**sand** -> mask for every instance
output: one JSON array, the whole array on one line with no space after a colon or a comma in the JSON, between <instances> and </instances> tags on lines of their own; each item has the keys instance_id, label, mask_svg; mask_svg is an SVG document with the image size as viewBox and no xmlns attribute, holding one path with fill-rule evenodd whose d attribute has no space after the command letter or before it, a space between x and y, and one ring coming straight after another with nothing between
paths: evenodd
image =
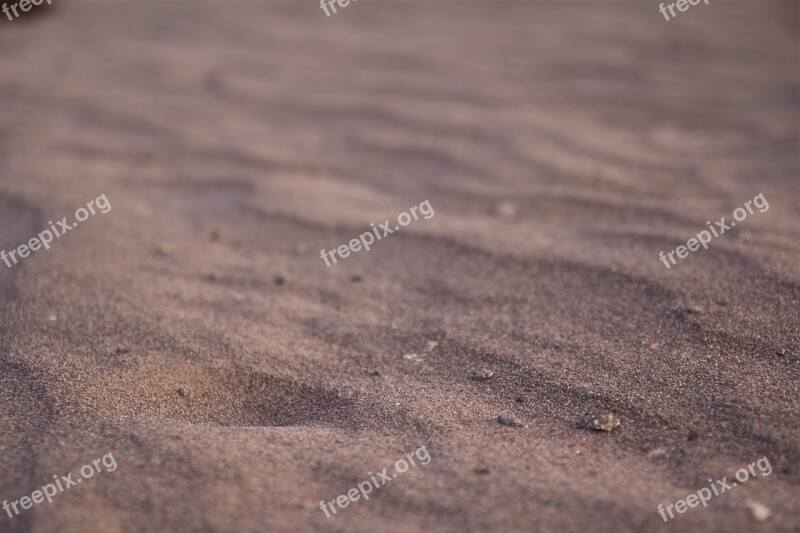
<instances>
[{"instance_id":1,"label":"sand","mask_svg":"<svg viewBox=\"0 0 800 533\"><path fill-rule=\"evenodd\" d=\"M76 2L57 0L13 22L0 20L0 249L11 250L104 193L112 205L12 267L0 263L0 499L15 500L111 451L118 465L10 519L0 510L0 531L84 532L197 531L797 531L800 527L800 112L798 55L800 4L793 1L711 1L665 22L654 2L353 2L328 19L315 2ZM764 457L773 469L665 523L656 510ZM432 458L327 519L320 507L422 445ZM761 193L770 205L668 269L657 259ZM427 199L435 211L330 267L319 256ZM592 420L610 413L621 423L611 432L591 431Z\"/></svg>"}]
</instances>

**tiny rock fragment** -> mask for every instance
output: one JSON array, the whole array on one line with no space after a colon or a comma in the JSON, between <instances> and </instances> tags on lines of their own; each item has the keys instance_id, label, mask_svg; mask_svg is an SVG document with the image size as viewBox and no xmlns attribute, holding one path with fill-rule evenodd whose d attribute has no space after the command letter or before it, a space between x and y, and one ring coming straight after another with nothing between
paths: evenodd
<instances>
[{"instance_id":1,"label":"tiny rock fragment","mask_svg":"<svg viewBox=\"0 0 800 533\"><path fill-rule=\"evenodd\" d=\"M178 388L176 392L182 397L184 397L186 396L185 392L183 388Z\"/></svg>"},{"instance_id":2,"label":"tiny rock fragment","mask_svg":"<svg viewBox=\"0 0 800 533\"><path fill-rule=\"evenodd\" d=\"M660 344L659 342L654 342L649 345L649 349L654 350L658 348Z\"/></svg>"},{"instance_id":3,"label":"tiny rock fragment","mask_svg":"<svg viewBox=\"0 0 800 533\"><path fill-rule=\"evenodd\" d=\"M280 275L276 275L273 279L274 283L279 286L285 285L286 279L284 276Z\"/></svg>"},{"instance_id":4,"label":"tiny rock fragment","mask_svg":"<svg viewBox=\"0 0 800 533\"><path fill-rule=\"evenodd\" d=\"M351 282L353 282L355 283L363 281L363 277L357 274L355 274L351 276Z\"/></svg>"},{"instance_id":5,"label":"tiny rock fragment","mask_svg":"<svg viewBox=\"0 0 800 533\"><path fill-rule=\"evenodd\" d=\"M240 302L244 300L244 296L242 294L238 293L233 293L232 298L233 296L233 299Z\"/></svg>"},{"instance_id":6,"label":"tiny rock fragment","mask_svg":"<svg viewBox=\"0 0 800 533\"><path fill-rule=\"evenodd\" d=\"M775 351L776 355L783 356L786 354L786 350L782 348L779 349Z\"/></svg>"},{"instance_id":7,"label":"tiny rock fragment","mask_svg":"<svg viewBox=\"0 0 800 533\"><path fill-rule=\"evenodd\" d=\"M668 455L667 450L663 448L656 448L651 450L647 453L647 457L652 458L658 458L667 457Z\"/></svg>"},{"instance_id":8,"label":"tiny rock fragment","mask_svg":"<svg viewBox=\"0 0 800 533\"><path fill-rule=\"evenodd\" d=\"M55 314L51 314L48 318L49 321L53 322L58 320L57 316Z\"/></svg>"},{"instance_id":9,"label":"tiny rock fragment","mask_svg":"<svg viewBox=\"0 0 800 533\"><path fill-rule=\"evenodd\" d=\"M222 234L220 230L218 229L213 229L209 237L211 241L216 242L220 241L222 238Z\"/></svg>"},{"instance_id":10,"label":"tiny rock fragment","mask_svg":"<svg viewBox=\"0 0 800 533\"><path fill-rule=\"evenodd\" d=\"M218 279L217 275L213 273L210 273L205 276L205 279L210 282L214 282Z\"/></svg>"},{"instance_id":11,"label":"tiny rock fragment","mask_svg":"<svg viewBox=\"0 0 800 533\"><path fill-rule=\"evenodd\" d=\"M494 376L494 372L488 369L482 369L473 372L470 377L474 380L479 381L485 381L490 379Z\"/></svg>"},{"instance_id":12,"label":"tiny rock fragment","mask_svg":"<svg viewBox=\"0 0 800 533\"><path fill-rule=\"evenodd\" d=\"M601 431L610 432L619 427L620 423L619 419L612 414L606 414L594 419L593 419L589 425L589 428L597 431Z\"/></svg>"},{"instance_id":13,"label":"tiny rock fragment","mask_svg":"<svg viewBox=\"0 0 800 533\"><path fill-rule=\"evenodd\" d=\"M687 440L690 441L695 441L699 439L701 435L697 432L693 430L690 430L687 436Z\"/></svg>"},{"instance_id":14,"label":"tiny rock fragment","mask_svg":"<svg viewBox=\"0 0 800 533\"><path fill-rule=\"evenodd\" d=\"M414 353L409 353L411 354L406 354L402 357L406 360L412 361L416 363L420 363L424 361L423 360L418 354Z\"/></svg>"},{"instance_id":15,"label":"tiny rock fragment","mask_svg":"<svg viewBox=\"0 0 800 533\"><path fill-rule=\"evenodd\" d=\"M156 247L154 251L156 255L163 257L167 256L172 253L172 247L167 244L162 244L157 247Z\"/></svg>"},{"instance_id":16,"label":"tiny rock fragment","mask_svg":"<svg viewBox=\"0 0 800 533\"><path fill-rule=\"evenodd\" d=\"M432 352L438 347L439 343L438 341L427 341L427 345L425 349L426 352Z\"/></svg>"},{"instance_id":17,"label":"tiny rock fragment","mask_svg":"<svg viewBox=\"0 0 800 533\"><path fill-rule=\"evenodd\" d=\"M115 350L114 354L117 355L124 355L129 353L131 351L130 350L126 348L119 347Z\"/></svg>"},{"instance_id":18,"label":"tiny rock fragment","mask_svg":"<svg viewBox=\"0 0 800 533\"><path fill-rule=\"evenodd\" d=\"M368 375L378 377L382 376L381 375L381 373L377 370L370 370L372 371L368 371Z\"/></svg>"},{"instance_id":19,"label":"tiny rock fragment","mask_svg":"<svg viewBox=\"0 0 800 533\"><path fill-rule=\"evenodd\" d=\"M487 475L491 472L488 468L482 467L480 468L474 468L473 472L478 475Z\"/></svg>"},{"instance_id":20,"label":"tiny rock fragment","mask_svg":"<svg viewBox=\"0 0 800 533\"><path fill-rule=\"evenodd\" d=\"M511 416L501 415L497 417L497 422L503 425L513 427L520 426L519 422Z\"/></svg>"},{"instance_id":21,"label":"tiny rock fragment","mask_svg":"<svg viewBox=\"0 0 800 533\"><path fill-rule=\"evenodd\" d=\"M496 204L496 211L498 215L502 218L506 220L513 220L517 212L517 209L515 204L509 201L504 201Z\"/></svg>"},{"instance_id":22,"label":"tiny rock fragment","mask_svg":"<svg viewBox=\"0 0 800 533\"><path fill-rule=\"evenodd\" d=\"M771 512L769 508L759 502L751 500L748 500L747 505L751 512L751 515L753 519L759 522L764 522L771 516Z\"/></svg>"}]
</instances>

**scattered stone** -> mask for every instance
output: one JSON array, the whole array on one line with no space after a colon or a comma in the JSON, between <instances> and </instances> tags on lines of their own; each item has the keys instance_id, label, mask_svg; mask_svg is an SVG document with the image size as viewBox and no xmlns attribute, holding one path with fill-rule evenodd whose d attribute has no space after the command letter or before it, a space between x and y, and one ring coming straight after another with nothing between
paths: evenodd
<instances>
[{"instance_id":1,"label":"scattered stone","mask_svg":"<svg viewBox=\"0 0 800 533\"><path fill-rule=\"evenodd\" d=\"M521 425L517 420L512 417L505 415L501 415L497 417L497 422L503 425L512 427L516 427Z\"/></svg>"},{"instance_id":2,"label":"scattered stone","mask_svg":"<svg viewBox=\"0 0 800 533\"><path fill-rule=\"evenodd\" d=\"M780 356L784 356L786 354L786 350L782 348L779 349L775 351L776 355Z\"/></svg>"},{"instance_id":3,"label":"scattered stone","mask_svg":"<svg viewBox=\"0 0 800 533\"><path fill-rule=\"evenodd\" d=\"M494 376L494 372L490 370L486 369L482 369L478 371L474 371L471 376L471 379L478 381L485 381L490 379Z\"/></svg>"},{"instance_id":4,"label":"scattered stone","mask_svg":"<svg viewBox=\"0 0 800 533\"><path fill-rule=\"evenodd\" d=\"M651 450L646 454L650 458L659 458L668 457L667 449L663 448L656 448Z\"/></svg>"},{"instance_id":5,"label":"scattered stone","mask_svg":"<svg viewBox=\"0 0 800 533\"><path fill-rule=\"evenodd\" d=\"M130 350L126 348L118 347L113 354L118 356L121 355L129 354Z\"/></svg>"},{"instance_id":6,"label":"scattered stone","mask_svg":"<svg viewBox=\"0 0 800 533\"><path fill-rule=\"evenodd\" d=\"M616 429L621 425L619 419L614 415L609 413L601 416L597 418L593 419L589 425L589 428L596 431L601 431L610 432Z\"/></svg>"},{"instance_id":7,"label":"scattered stone","mask_svg":"<svg viewBox=\"0 0 800 533\"><path fill-rule=\"evenodd\" d=\"M368 372L368 375L378 377L382 376L381 375L381 373L377 370L373 370Z\"/></svg>"},{"instance_id":8,"label":"scattered stone","mask_svg":"<svg viewBox=\"0 0 800 533\"><path fill-rule=\"evenodd\" d=\"M281 286L285 284L286 280L283 276L279 275L276 275L273 279L274 283L279 286Z\"/></svg>"},{"instance_id":9,"label":"scattered stone","mask_svg":"<svg viewBox=\"0 0 800 533\"><path fill-rule=\"evenodd\" d=\"M51 314L48 318L48 321L54 322L58 320L57 316L55 314Z\"/></svg>"},{"instance_id":10,"label":"scattered stone","mask_svg":"<svg viewBox=\"0 0 800 533\"><path fill-rule=\"evenodd\" d=\"M522 403L524 402L524 398L520 397L518 397L514 400L518 403Z\"/></svg>"},{"instance_id":11,"label":"scattered stone","mask_svg":"<svg viewBox=\"0 0 800 533\"><path fill-rule=\"evenodd\" d=\"M166 244L162 244L155 248L155 254L159 256L164 257L170 255L172 252L172 248L170 245Z\"/></svg>"},{"instance_id":12,"label":"scattered stone","mask_svg":"<svg viewBox=\"0 0 800 533\"><path fill-rule=\"evenodd\" d=\"M212 273L210 273L205 276L205 279L210 282L216 282L218 278L216 274Z\"/></svg>"},{"instance_id":13,"label":"scattered stone","mask_svg":"<svg viewBox=\"0 0 800 533\"><path fill-rule=\"evenodd\" d=\"M424 351L429 353L432 352L438 347L439 343L438 341L427 341L427 345Z\"/></svg>"},{"instance_id":14,"label":"scattered stone","mask_svg":"<svg viewBox=\"0 0 800 533\"><path fill-rule=\"evenodd\" d=\"M763 522L767 520L772 514L769 508L759 502L751 500L747 500L747 505L751 512L751 515L753 519L759 522Z\"/></svg>"},{"instance_id":15,"label":"scattered stone","mask_svg":"<svg viewBox=\"0 0 800 533\"><path fill-rule=\"evenodd\" d=\"M479 468L474 468L473 472L478 475L486 475L490 474L490 469L483 467Z\"/></svg>"},{"instance_id":16,"label":"scattered stone","mask_svg":"<svg viewBox=\"0 0 800 533\"><path fill-rule=\"evenodd\" d=\"M177 392L181 397L185 397L186 395L186 394L183 388L179 388L178 387Z\"/></svg>"},{"instance_id":17,"label":"scattered stone","mask_svg":"<svg viewBox=\"0 0 800 533\"><path fill-rule=\"evenodd\" d=\"M363 280L362 276L361 276L357 274L351 276L351 282L357 283L363 281Z\"/></svg>"},{"instance_id":18,"label":"scattered stone","mask_svg":"<svg viewBox=\"0 0 800 533\"><path fill-rule=\"evenodd\" d=\"M659 342L655 342L648 345L649 349L653 350L657 349L660 345L660 343Z\"/></svg>"},{"instance_id":19,"label":"scattered stone","mask_svg":"<svg viewBox=\"0 0 800 533\"><path fill-rule=\"evenodd\" d=\"M513 220L517 212L517 209L515 204L509 201L504 201L497 204L496 207L497 214L502 218L506 220Z\"/></svg>"},{"instance_id":20,"label":"scattered stone","mask_svg":"<svg viewBox=\"0 0 800 533\"><path fill-rule=\"evenodd\" d=\"M423 360L418 354L414 353L409 353L411 354L406 354L402 357L406 360L412 361L416 363L421 363L424 361Z\"/></svg>"},{"instance_id":21,"label":"scattered stone","mask_svg":"<svg viewBox=\"0 0 800 533\"><path fill-rule=\"evenodd\" d=\"M694 430L690 430L687 436L687 441L688 441L692 442L697 440L700 438L700 434Z\"/></svg>"},{"instance_id":22,"label":"scattered stone","mask_svg":"<svg viewBox=\"0 0 800 533\"><path fill-rule=\"evenodd\" d=\"M243 301L244 300L244 296L242 294L238 293L233 293L233 296L232 294L233 299L239 302Z\"/></svg>"}]
</instances>

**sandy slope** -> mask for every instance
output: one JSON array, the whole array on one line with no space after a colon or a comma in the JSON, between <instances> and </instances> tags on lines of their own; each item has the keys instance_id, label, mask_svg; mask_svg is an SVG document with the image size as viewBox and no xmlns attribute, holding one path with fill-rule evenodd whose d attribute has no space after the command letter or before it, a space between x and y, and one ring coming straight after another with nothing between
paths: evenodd
<instances>
[{"instance_id":1,"label":"sandy slope","mask_svg":"<svg viewBox=\"0 0 800 533\"><path fill-rule=\"evenodd\" d=\"M119 466L11 519L0 513L0 531L788 531L800 529L800 264L798 45L800 3L775 1L702 3L667 23L649 2L355 2L328 20L314 2L57 2L46 12L0 26L0 247L9 250L103 193L113 209L87 221L10 270L0 263L0 498L14 500L112 450ZM319 255L428 198L436 213L327 269ZM765 456L774 470L664 524L655 510ZM671 250L761 192L770 206L667 271L657 252ZM424 444L433 458L328 519L318 507ZM586 417L615 412L623 426L609 435L581 428ZM764 503L773 514L764 525L752 520L747 501ZM485 367L496 374L489 381L471 381L470 374ZM505 412L525 425L514 429L495 422Z\"/></svg>"}]
</instances>

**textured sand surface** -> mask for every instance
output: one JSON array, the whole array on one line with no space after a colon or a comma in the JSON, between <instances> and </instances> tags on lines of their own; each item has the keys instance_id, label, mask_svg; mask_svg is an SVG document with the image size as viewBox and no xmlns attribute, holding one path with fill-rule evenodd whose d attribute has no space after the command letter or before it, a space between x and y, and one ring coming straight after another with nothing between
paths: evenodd
<instances>
[{"instance_id":1,"label":"textured sand surface","mask_svg":"<svg viewBox=\"0 0 800 533\"><path fill-rule=\"evenodd\" d=\"M711 1L665 22L655 2L354 2L327 20L316 2L55 2L0 29L0 249L11 250L103 193L113 205L10 269L0 265L0 500L16 500L111 450L119 466L12 518L0 511L0 531L84 532L197 531L798 531L800 525L800 2ZM657 259L761 192L770 205L669 270ZM433 458L327 519L319 507L423 444ZM436 216L419 221L328 268L318 256L427 199ZM773 470L663 524L656 510L766 456ZM602 434L581 427L589 417L611 412L622 421L618 430ZM760 525L750 516L749 500L768 506L772 516ZM520 420L521 428L498 424L501 413ZM495 372L487 382L469 379L481 368Z\"/></svg>"}]
</instances>

